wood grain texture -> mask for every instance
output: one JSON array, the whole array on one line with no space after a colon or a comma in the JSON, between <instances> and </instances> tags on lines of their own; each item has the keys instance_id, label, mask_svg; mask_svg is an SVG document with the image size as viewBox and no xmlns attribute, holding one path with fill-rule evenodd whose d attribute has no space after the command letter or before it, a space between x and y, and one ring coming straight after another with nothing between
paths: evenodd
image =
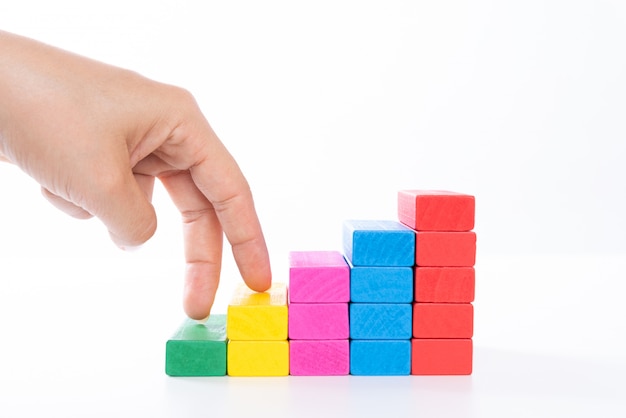
<instances>
[{"instance_id":1,"label":"wood grain texture","mask_svg":"<svg viewBox=\"0 0 626 418\"><path fill-rule=\"evenodd\" d=\"M291 251L289 255L289 301L297 303L350 302L350 268L343 255L338 251Z\"/></svg>"},{"instance_id":2,"label":"wood grain texture","mask_svg":"<svg viewBox=\"0 0 626 418\"><path fill-rule=\"evenodd\" d=\"M343 375L349 374L350 368L350 357L349 340L345 339L341 340L290 340L290 374L298 376L320 376Z\"/></svg>"},{"instance_id":3,"label":"wood grain texture","mask_svg":"<svg viewBox=\"0 0 626 418\"><path fill-rule=\"evenodd\" d=\"M418 338L472 338L473 334L473 318L474 312L472 303L415 303L413 307L413 337Z\"/></svg>"},{"instance_id":4,"label":"wood grain texture","mask_svg":"<svg viewBox=\"0 0 626 418\"><path fill-rule=\"evenodd\" d=\"M411 345L410 340L352 340L350 343L350 373L353 375L372 376L381 375L409 375L411 370Z\"/></svg>"},{"instance_id":5,"label":"wood grain texture","mask_svg":"<svg viewBox=\"0 0 626 418\"><path fill-rule=\"evenodd\" d=\"M469 231L474 228L475 218L475 198L471 195L449 191L435 190L400 190L398 194L398 220L416 231Z\"/></svg>"},{"instance_id":6,"label":"wood grain texture","mask_svg":"<svg viewBox=\"0 0 626 418\"><path fill-rule=\"evenodd\" d=\"M227 310L227 337L231 340L286 340L288 336L288 321L287 288L286 283L274 283L267 292L255 292L251 290L244 284L240 284L235 290Z\"/></svg>"},{"instance_id":7,"label":"wood grain texture","mask_svg":"<svg viewBox=\"0 0 626 418\"><path fill-rule=\"evenodd\" d=\"M475 271L473 267L414 267L415 293L415 302L464 303L469 303L474 301L475 293Z\"/></svg>"},{"instance_id":8,"label":"wood grain texture","mask_svg":"<svg viewBox=\"0 0 626 418\"><path fill-rule=\"evenodd\" d=\"M363 303L350 303L350 338L355 339L410 339L412 334L412 304Z\"/></svg>"},{"instance_id":9,"label":"wood grain texture","mask_svg":"<svg viewBox=\"0 0 626 418\"><path fill-rule=\"evenodd\" d=\"M350 296L351 302L366 303L408 303L412 302L414 298L413 285L413 269L410 267L382 267L360 266L352 266L350 273Z\"/></svg>"},{"instance_id":10,"label":"wood grain texture","mask_svg":"<svg viewBox=\"0 0 626 418\"><path fill-rule=\"evenodd\" d=\"M475 232L440 232L426 231L426 232L416 232L416 243L415 264L419 266L432 267L470 267L475 265L476 253L476 236Z\"/></svg>"},{"instance_id":11,"label":"wood grain texture","mask_svg":"<svg viewBox=\"0 0 626 418\"><path fill-rule=\"evenodd\" d=\"M289 320L288 326L290 339L324 340L341 339L345 339L349 338L348 303L314 303L316 304L291 303L289 306Z\"/></svg>"},{"instance_id":12,"label":"wood grain texture","mask_svg":"<svg viewBox=\"0 0 626 418\"><path fill-rule=\"evenodd\" d=\"M406 226L397 221L389 220L346 220L343 224L342 234L344 255L353 266L413 266L415 259L415 232Z\"/></svg>"},{"instance_id":13,"label":"wood grain texture","mask_svg":"<svg viewBox=\"0 0 626 418\"><path fill-rule=\"evenodd\" d=\"M411 374L416 375L470 375L473 371L473 341L470 339L411 339L412 351Z\"/></svg>"},{"instance_id":14,"label":"wood grain texture","mask_svg":"<svg viewBox=\"0 0 626 418\"><path fill-rule=\"evenodd\" d=\"M226 315L215 314L210 316L206 323L202 324L188 318L184 320L179 328L175 333L166 343L166 359L165 370L167 375L172 376L222 376L226 374Z\"/></svg>"},{"instance_id":15,"label":"wood grain texture","mask_svg":"<svg viewBox=\"0 0 626 418\"><path fill-rule=\"evenodd\" d=\"M229 376L287 376L289 373L289 341L234 341L230 340L228 344L227 363Z\"/></svg>"}]
</instances>

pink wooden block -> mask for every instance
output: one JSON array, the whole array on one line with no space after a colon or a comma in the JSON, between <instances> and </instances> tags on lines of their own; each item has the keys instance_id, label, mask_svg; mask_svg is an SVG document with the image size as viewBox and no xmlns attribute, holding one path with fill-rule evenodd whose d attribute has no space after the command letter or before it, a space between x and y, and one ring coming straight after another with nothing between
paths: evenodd
<instances>
[{"instance_id":1,"label":"pink wooden block","mask_svg":"<svg viewBox=\"0 0 626 418\"><path fill-rule=\"evenodd\" d=\"M349 340L290 340L290 374L297 376L316 376L339 375L348 375L350 367L349 348Z\"/></svg>"},{"instance_id":2,"label":"pink wooden block","mask_svg":"<svg viewBox=\"0 0 626 418\"><path fill-rule=\"evenodd\" d=\"M289 307L288 317L289 339L305 339L309 340L324 339L345 339L349 338L349 326L348 303L321 303L317 304L291 303Z\"/></svg>"},{"instance_id":3,"label":"pink wooden block","mask_svg":"<svg viewBox=\"0 0 626 418\"><path fill-rule=\"evenodd\" d=\"M350 302L350 269L348 263L340 252L336 251L291 251L289 255L289 293L290 301L297 303Z\"/></svg>"}]
</instances>

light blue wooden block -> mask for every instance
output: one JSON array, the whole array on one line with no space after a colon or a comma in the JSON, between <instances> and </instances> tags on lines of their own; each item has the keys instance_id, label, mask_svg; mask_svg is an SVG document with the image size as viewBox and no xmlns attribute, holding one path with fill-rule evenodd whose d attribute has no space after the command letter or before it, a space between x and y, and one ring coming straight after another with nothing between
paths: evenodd
<instances>
[{"instance_id":1,"label":"light blue wooden block","mask_svg":"<svg viewBox=\"0 0 626 418\"><path fill-rule=\"evenodd\" d=\"M346 259L354 266L399 266L409 267L414 265L415 257L415 232L406 226L397 221L389 220L346 220L343 224L343 248Z\"/></svg>"},{"instance_id":2,"label":"light blue wooden block","mask_svg":"<svg viewBox=\"0 0 626 418\"><path fill-rule=\"evenodd\" d=\"M350 344L350 373L353 375L367 375L371 376L382 375L409 375L411 368L411 345L410 340L352 340Z\"/></svg>"},{"instance_id":3,"label":"light blue wooden block","mask_svg":"<svg viewBox=\"0 0 626 418\"><path fill-rule=\"evenodd\" d=\"M409 267L381 267L351 266L350 271L350 294L351 302L370 303L410 303L414 300L413 283L413 268Z\"/></svg>"},{"instance_id":4,"label":"light blue wooden block","mask_svg":"<svg viewBox=\"0 0 626 418\"><path fill-rule=\"evenodd\" d=\"M410 339L412 336L412 304L364 303L350 303L350 339Z\"/></svg>"}]
</instances>

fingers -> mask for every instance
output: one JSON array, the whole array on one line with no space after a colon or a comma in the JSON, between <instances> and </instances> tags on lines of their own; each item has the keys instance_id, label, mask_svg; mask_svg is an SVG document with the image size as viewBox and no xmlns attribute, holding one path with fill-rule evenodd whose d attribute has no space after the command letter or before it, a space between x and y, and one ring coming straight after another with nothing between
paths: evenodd
<instances>
[{"instance_id":1,"label":"fingers","mask_svg":"<svg viewBox=\"0 0 626 418\"><path fill-rule=\"evenodd\" d=\"M68 215L78 219L88 219L94 217L91 213L79 206L53 193L44 187L42 187L41 190L44 197L54 206ZM151 201L152 197L154 182L154 177L139 174L135 174L134 179L143 196L149 201ZM125 242L135 242L142 243L143 237L139 236L140 237L132 237L129 239L121 239L116 237L115 242L124 248ZM148 212L148 218L150 215Z\"/></svg>"},{"instance_id":2,"label":"fingers","mask_svg":"<svg viewBox=\"0 0 626 418\"><path fill-rule=\"evenodd\" d=\"M171 138L173 144L185 144L179 148L182 154L181 159L191 162L188 166L194 183L214 208L223 230L232 248L233 255L243 279L252 290L261 292L270 288L272 277L268 251L248 183L236 162L206 121L200 122L190 130L179 129Z\"/></svg>"},{"instance_id":3,"label":"fingers","mask_svg":"<svg viewBox=\"0 0 626 418\"><path fill-rule=\"evenodd\" d=\"M248 286L255 291L265 291L271 286L271 271L268 251L248 183L234 159L217 137L206 120L200 114L193 124L179 125L169 136L167 140L156 153L144 158L135 165L135 171L159 176L160 173L188 170L193 180L193 188L190 184L187 190L198 189L211 205L228 240L232 247L232 252L242 277Z\"/></svg>"},{"instance_id":4,"label":"fingers","mask_svg":"<svg viewBox=\"0 0 626 418\"><path fill-rule=\"evenodd\" d=\"M78 219L88 219L93 216L88 212L82 208L66 200L51 192L42 186L41 190L44 197L54 206L58 209L71 216Z\"/></svg>"},{"instance_id":5,"label":"fingers","mask_svg":"<svg viewBox=\"0 0 626 418\"><path fill-rule=\"evenodd\" d=\"M197 186L212 204L225 234L232 247L232 251L243 279L252 290L259 291L266 291L271 286L271 271L268 250L254 204L251 191L246 180L235 161L211 130L212 148L201 161L189 169L193 179Z\"/></svg>"},{"instance_id":6,"label":"fingers","mask_svg":"<svg viewBox=\"0 0 626 418\"><path fill-rule=\"evenodd\" d=\"M93 175L98 179L98 185L93 188L98 192L90 194L85 201L84 208L102 221L108 229L111 239L122 249L139 246L148 240L154 233L156 229L156 216L155 211L150 201L152 190L153 180L147 176L138 175L123 171L106 176Z\"/></svg>"},{"instance_id":7,"label":"fingers","mask_svg":"<svg viewBox=\"0 0 626 418\"><path fill-rule=\"evenodd\" d=\"M182 215L183 225L185 258L187 267L186 272L183 302L185 311L190 318L197 319L203 319L209 316L218 287L220 276L223 240L223 232L219 221L211 204L195 185L188 171L177 171L168 173L160 177L163 184Z\"/></svg>"},{"instance_id":8,"label":"fingers","mask_svg":"<svg viewBox=\"0 0 626 418\"><path fill-rule=\"evenodd\" d=\"M271 272L268 251L261 227L254 208L250 191L247 189L229 199L213 203L226 235L232 247L232 252L244 281L253 290L261 292L267 290L271 284Z\"/></svg>"},{"instance_id":9,"label":"fingers","mask_svg":"<svg viewBox=\"0 0 626 418\"><path fill-rule=\"evenodd\" d=\"M143 194L150 203L151 203L153 194L155 177L153 176L134 173L134 178Z\"/></svg>"},{"instance_id":10,"label":"fingers","mask_svg":"<svg viewBox=\"0 0 626 418\"><path fill-rule=\"evenodd\" d=\"M134 171L159 177L183 216L184 227L185 253L187 264L185 295L185 310L190 317L201 319L208 316L219 280L222 251L222 241L224 233L230 244L241 275L246 284L255 291L265 291L271 286L271 271L268 251L248 183L234 159L217 137L189 94L185 92L174 89L177 105L171 110L180 117L179 122L152 126L150 135L144 135L142 141L130 148L131 163ZM159 144L151 154L149 144Z\"/></svg>"}]
</instances>

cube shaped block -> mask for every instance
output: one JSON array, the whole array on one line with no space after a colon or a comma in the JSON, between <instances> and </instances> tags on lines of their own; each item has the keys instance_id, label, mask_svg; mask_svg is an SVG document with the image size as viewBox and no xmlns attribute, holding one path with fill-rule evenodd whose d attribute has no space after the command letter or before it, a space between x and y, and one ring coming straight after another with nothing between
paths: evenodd
<instances>
[{"instance_id":1,"label":"cube shaped block","mask_svg":"<svg viewBox=\"0 0 626 418\"><path fill-rule=\"evenodd\" d=\"M371 340L382 339L410 339L412 335L412 304L361 303L350 303L350 338L355 339L367 339Z\"/></svg>"},{"instance_id":2,"label":"cube shaped block","mask_svg":"<svg viewBox=\"0 0 626 418\"><path fill-rule=\"evenodd\" d=\"M345 340L290 340L290 374L298 376L318 376L345 375L349 374L350 368L350 361L349 342L346 338Z\"/></svg>"},{"instance_id":3,"label":"cube shaped block","mask_svg":"<svg viewBox=\"0 0 626 418\"><path fill-rule=\"evenodd\" d=\"M291 303L289 306L289 319L288 323L289 335L289 339L323 340L344 339L349 338L349 330L348 303Z\"/></svg>"},{"instance_id":4,"label":"cube shaped block","mask_svg":"<svg viewBox=\"0 0 626 418\"><path fill-rule=\"evenodd\" d=\"M412 349L412 357L411 374L416 375L468 375L472 374L473 364L473 343L471 339L414 339L411 341Z\"/></svg>"},{"instance_id":5,"label":"cube shaped block","mask_svg":"<svg viewBox=\"0 0 626 418\"><path fill-rule=\"evenodd\" d=\"M404 224L417 231L469 231L474 228L475 214L475 198L471 195L448 191L430 190L400 190L398 194L398 219Z\"/></svg>"},{"instance_id":6,"label":"cube shaped block","mask_svg":"<svg viewBox=\"0 0 626 418\"><path fill-rule=\"evenodd\" d=\"M415 303L413 307L413 337L418 338L455 338L460 339L473 337L473 305L469 303L458 304L456 303Z\"/></svg>"},{"instance_id":7,"label":"cube shaped block","mask_svg":"<svg viewBox=\"0 0 626 418\"><path fill-rule=\"evenodd\" d=\"M232 340L228 342L227 367L229 376L287 376L289 373L289 341L234 341Z\"/></svg>"},{"instance_id":8,"label":"cube shaped block","mask_svg":"<svg viewBox=\"0 0 626 418\"><path fill-rule=\"evenodd\" d=\"M227 311L227 337L231 340L286 340L288 336L288 322L287 287L285 283L275 283L265 292L254 292L242 283L235 290Z\"/></svg>"},{"instance_id":9,"label":"cube shaped block","mask_svg":"<svg viewBox=\"0 0 626 418\"><path fill-rule=\"evenodd\" d=\"M413 269L410 267L390 267L352 266L350 273L350 297L352 302L369 303L408 303L412 302L414 298L413 289Z\"/></svg>"},{"instance_id":10,"label":"cube shaped block","mask_svg":"<svg viewBox=\"0 0 626 418\"><path fill-rule=\"evenodd\" d=\"M336 251L292 251L289 255L289 301L295 303L321 303L350 302L350 271L348 263L340 252Z\"/></svg>"},{"instance_id":11,"label":"cube shaped block","mask_svg":"<svg viewBox=\"0 0 626 418\"><path fill-rule=\"evenodd\" d=\"M415 294L415 302L467 303L473 302L475 294L475 271L473 267L414 267Z\"/></svg>"},{"instance_id":12,"label":"cube shaped block","mask_svg":"<svg viewBox=\"0 0 626 418\"><path fill-rule=\"evenodd\" d=\"M371 376L380 375L409 375L411 370L411 344L410 340L350 340L350 373L353 375Z\"/></svg>"},{"instance_id":13,"label":"cube shaped block","mask_svg":"<svg viewBox=\"0 0 626 418\"><path fill-rule=\"evenodd\" d=\"M167 375L172 376L222 376L226 374L227 347L226 334L226 315L214 314L203 324L187 318L172 337L166 343L166 359L165 370Z\"/></svg>"},{"instance_id":14,"label":"cube shaped block","mask_svg":"<svg viewBox=\"0 0 626 418\"><path fill-rule=\"evenodd\" d=\"M346 220L343 224L343 248L346 259L354 266L413 266L415 259L415 232L406 226L397 221L387 220Z\"/></svg>"},{"instance_id":15,"label":"cube shaped block","mask_svg":"<svg viewBox=\"0 0 626 418\"><path fill-rule=\"evenodd\" d=\"M416 244L415 263L417 266L438 267L469 267L474 266L476 255L476 236L475 232L438 232L426 231L426 232L416 232Z\"/></svg>"}]
</instances>

